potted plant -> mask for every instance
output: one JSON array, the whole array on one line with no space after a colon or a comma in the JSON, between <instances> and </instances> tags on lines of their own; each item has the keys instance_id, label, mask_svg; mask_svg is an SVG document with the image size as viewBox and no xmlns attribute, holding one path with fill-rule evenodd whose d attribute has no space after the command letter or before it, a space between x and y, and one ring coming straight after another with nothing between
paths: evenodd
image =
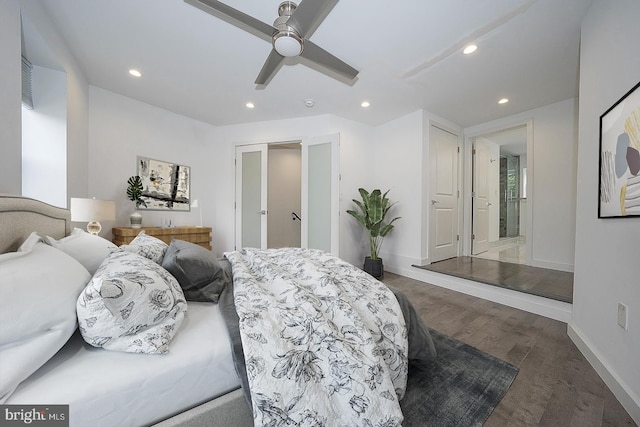
<instances>
[{"instance_id":1,"label":"potted plant","mask_svg":"<svg viewBox=\"0 0 640 427\"><path fill-rule=\"evenodd\" d=\"M370 249L370 256L365 257L364 270L368 273L377 278L383 277L383 264L382 259L378 256L384 237L394 228L393 223L401 217L396 217L385 223L385 218L390 209L395 203L389 203L387 196L389 189L383 195L379 189L374 189L371 193L360 187L359 192L363 201L352 199L359 209L359 212L354 210L347 210L347 212L355 218L369 231Z\"/></svg>"},{"instance_id":2,"label":"potted plant","mask_svg":"<svg viewBox=\"0 0 640 427\"><path fill-rule=\"evenodd\" d=\"M142 224L142 215L137 211L140 206L148 207L146 203L141 197L143 192L143 186L142 182L141 177L136 175L129 178L127 182L128 186L126 192L128 197L131 201L135 202L135 210L130 216L130 223L132 228L141 228Z\"/></svg>"}]
</instances>

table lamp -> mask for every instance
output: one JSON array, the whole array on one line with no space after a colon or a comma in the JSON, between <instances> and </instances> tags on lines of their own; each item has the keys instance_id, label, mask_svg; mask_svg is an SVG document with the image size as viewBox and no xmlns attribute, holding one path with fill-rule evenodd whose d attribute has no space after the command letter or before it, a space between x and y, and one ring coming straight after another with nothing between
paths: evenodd
<instances>
[{"instance_id":1,"label":"table lamp","mask_svg":"<svg viewBox=\"0 0 640 427\"><path fill-rule=\"evenodd\" d=\"M115 221L116 214L114 201L83 198L70 198L71 221L78 222L88 222L87 227L87 231L92 234L98 235L102 228L100 221Z\"/></svg>"},{"instance_id":2,"label":"table lamp","mask_svg":"<svg viewBox=\"0 0 640 427\"><path fill-rule=\"evenodd\" d=\"M191 204L191 207L194 208L198 208L199 210L200 223L201 224L196 227L203 227L202 222L202 212L201 208L199 208L199 202L196 198Z\"/></svg>"}]
</instances>

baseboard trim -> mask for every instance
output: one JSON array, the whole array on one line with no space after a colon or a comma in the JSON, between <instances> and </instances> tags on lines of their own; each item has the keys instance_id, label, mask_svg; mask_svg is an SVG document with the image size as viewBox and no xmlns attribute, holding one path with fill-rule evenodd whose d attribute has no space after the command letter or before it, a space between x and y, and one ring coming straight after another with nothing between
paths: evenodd
<instances>
[{"instance_id":1,"label":"baseboard trim","mask_svg":"<svg viewBox=\"0 0 640 427\"><path fill-rule=\"evenodd\" d=\"M456 291L471 295L553 319L566 323L571 320L572 304L541 297L469 280L443 274L415 267L405 268L385 264L385 270L397 274Z\"/></svg>"},{"instance_id":2,"label":"baseboard trim","mask_svg":"<svg viewBox=\"0 0 640 427\"><path fill-rule=\"evenodd\" d=\"M574 271L574 265L572 264L559 263L555 262L539 260L531 259L531 266L536 267L549 269L556 270L573 273Z\"/></svg>"},{"instance_id":3,"label":"baseboard trim","mask_svg":"<svg viewBox=\"0 0 640 427\"><path fill-rule=\"evenodd\" d=\"M609 369L602 356L591 344L574 324L568 323L567 332L569 337L609 388L624 408L629 414L636 424L640 425L640 397L636 396L625 383L613 370Z\"/></svg>"}]
</instances>

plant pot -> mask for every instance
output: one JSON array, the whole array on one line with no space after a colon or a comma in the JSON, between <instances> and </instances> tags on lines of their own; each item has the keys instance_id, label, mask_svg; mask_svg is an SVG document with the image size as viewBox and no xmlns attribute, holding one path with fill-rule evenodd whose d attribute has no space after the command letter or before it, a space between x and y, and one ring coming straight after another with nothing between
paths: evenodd
<instances>
[{"instance_id":1,"label":"plant pot","mask_svg":"<svg viewBox=\"0 0 640 427\"><path fill-rule=\"evenodd\" d=\"M132 228L141 228L142 226L142 216L137 209L130 215L130 224Z\"/></svg>"},{"instance_id":2,"label":"plant pot","mask_svg":"<svg viewBox=\"0 0 640 427\"><path fill-rule=\"evenodd\" d=\"M382 278L384 271L383 266L383 262L382 258L372 259L369 257L365 257L364 267L364 271L376 278Z\"/></svg>"}]
</instances>

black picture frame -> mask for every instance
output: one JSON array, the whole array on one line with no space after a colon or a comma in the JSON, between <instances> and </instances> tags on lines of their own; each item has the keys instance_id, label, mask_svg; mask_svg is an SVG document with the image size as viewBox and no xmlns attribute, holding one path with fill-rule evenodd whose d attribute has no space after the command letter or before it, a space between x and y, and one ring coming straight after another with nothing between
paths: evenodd
<instances>
[{"instance_id":1,"label":"black picture frame","mask_svg":"<svg viewBox=\"0 0 640 427\"><path fill-rule=\"evenodd\" d=\"M640 216L640 81L600 116L600 141L598 209L598 218L623 218Z\"/></svg>"}]
</instances>

